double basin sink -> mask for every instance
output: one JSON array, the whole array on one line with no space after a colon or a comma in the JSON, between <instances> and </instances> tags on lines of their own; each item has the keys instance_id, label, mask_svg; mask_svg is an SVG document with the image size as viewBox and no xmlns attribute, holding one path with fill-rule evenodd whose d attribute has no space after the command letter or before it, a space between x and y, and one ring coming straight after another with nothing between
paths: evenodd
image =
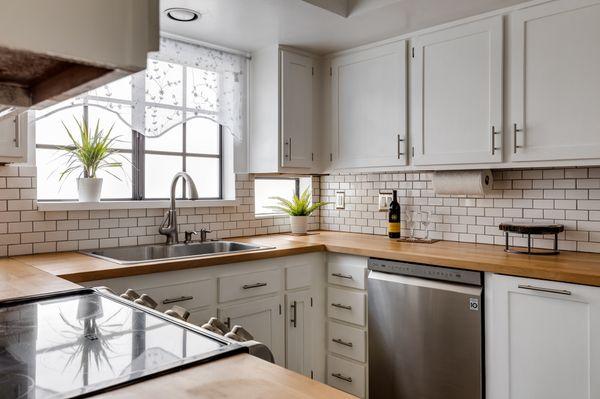
<instances>
[{"instance_id":1,"label":"double basin sink","mask_svg":"<svg viewBox=\"0 0 600 399\"><path fill-rule=\"evenodd\" d=\"M99 249L81 251L85 254L120 264L134 264L186 258L190 258L254 251L274 248L244 243L225 241L209 241L205 242L197 242L168 245L162 244L157 244Z\"/></svg>"}]
</instances>

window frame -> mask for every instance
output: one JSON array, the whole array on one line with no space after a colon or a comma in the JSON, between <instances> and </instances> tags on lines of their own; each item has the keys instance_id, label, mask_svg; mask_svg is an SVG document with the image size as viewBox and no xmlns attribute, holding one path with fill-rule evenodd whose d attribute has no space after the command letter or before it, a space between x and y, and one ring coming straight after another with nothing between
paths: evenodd
<instances>
[{"instance_id":1,"label":"window frame","mask_svg":"<svg viewBox=\"0 0 600 399\"><path fill-rule=\"evenodd\" d=\"M255 184L256 186L256 181L261 180L295 180L295 189L293 195L298 196L300 195L300 189L301 181L300 183L301 177L285 176L255 176ZM256 202L255 205L254 214L256 218L271 217L285 216L286 214L281 212L265 213L256 213Z\"/></svg>"}]
</instances>

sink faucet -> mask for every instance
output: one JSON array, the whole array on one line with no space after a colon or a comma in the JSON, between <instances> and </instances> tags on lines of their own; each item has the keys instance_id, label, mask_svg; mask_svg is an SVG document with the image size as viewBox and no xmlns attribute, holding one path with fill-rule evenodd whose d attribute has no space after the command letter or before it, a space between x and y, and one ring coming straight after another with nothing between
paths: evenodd
<instances>
[{"instance_id":1,"label":"sink faucet","mask_svg":"<svg viewBox=\"0 0 600 399\"><path fill-rule=\"evenodd\" d=\"M167 240L165 244L169 245L178 243L178 231L176 209L176 188L178 180L182 178L190 185L191 199L197 199L198 195L196 187L190 175L184 172L178 172L174 177L171 184L170 201L170 209L165 213L165 218L159 228L159 233L166 236Z\"/></svg>"}]
</instances>

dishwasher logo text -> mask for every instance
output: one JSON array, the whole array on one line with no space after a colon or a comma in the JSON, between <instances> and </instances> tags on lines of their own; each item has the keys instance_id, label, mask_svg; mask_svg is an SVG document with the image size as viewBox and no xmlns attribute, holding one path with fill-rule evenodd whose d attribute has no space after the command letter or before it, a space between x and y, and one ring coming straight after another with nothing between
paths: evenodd
<instances>
[{"instance_id":1,"label":"dishwasher logo text","mask_svg":"<svg viewBox=\"0 0 600 399\"><path fill-rule=\"evenodd\" d=\"M469 298L469 309L473 311L479 311L479 299L475 298Z\"/></svg>"}]
</instances>

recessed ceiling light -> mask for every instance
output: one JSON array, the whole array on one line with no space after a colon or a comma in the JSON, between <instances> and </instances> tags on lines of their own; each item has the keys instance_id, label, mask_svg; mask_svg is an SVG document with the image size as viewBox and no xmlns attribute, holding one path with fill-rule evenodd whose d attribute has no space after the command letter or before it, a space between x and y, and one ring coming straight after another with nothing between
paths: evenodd
<instances>
[{"instance_id":1,"label":"recessed ceiling light","mask_svg":"<svg viewBox=\"0 0 600 399\"><path fill-rule=\"evenodd\" d=\"M180 22L190 22L198 19L201 14L196 11L190 9L184 8L169 8L164 11L167 16L171 19Z\"/></svg>"}]
</instances>

